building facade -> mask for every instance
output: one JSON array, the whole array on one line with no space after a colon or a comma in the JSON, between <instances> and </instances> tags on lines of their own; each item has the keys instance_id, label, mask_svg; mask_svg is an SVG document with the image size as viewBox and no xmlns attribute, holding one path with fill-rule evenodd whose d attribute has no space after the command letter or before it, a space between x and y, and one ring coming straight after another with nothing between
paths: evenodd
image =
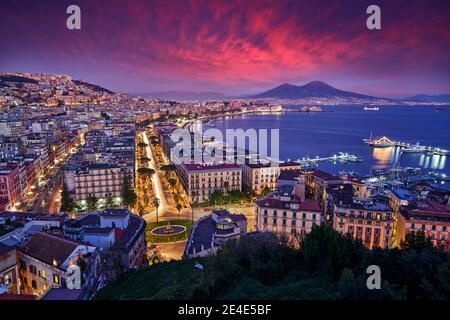
<instances>
[{"instance_id":1,"label":"building facade","mask_svg":"<svg viewBox=\"0 0 450 320\"><path fill-rule=\"evenodd\" d=\"M95 163L82 167L72 168L66 167L65 172L65 181L69 192L74 201L81 201L93 197L100 199L104 199L121 197L124 177L120 167L104 163Z\"/></svg>"},{"instance_id":2,"label":"building facade","mask_svg":"<svg viewBox=\"0 0 450 320\"><path fill-rule=\"evenodd\" d=\"M389 248L393 247L394 219L394 214L391 208L387 205L383 203L375 203L370 200L363 202L355 202L349 203L335 202L333 213L333 228L339 232L360 240L367 248L372 249L376 247L383 248Z\"/></svg>"},{"instance_id":3,"label":"building facade","mask_svg":"<svg viewBox=\"0 0 450 320\"><path fill-rule=\"evenodd\" d=\"M311 231L313 226L321 224L322 222L321 208L317 202L307 201L301 201L300 195L296 194L293 186L284 185L274 192L256 201L256 229L259 231L268 231L276 233L282 233L301 238Z\"/></svg>"},{"instance_id":4,"label":"building facade","mask_svg":"<svg viewBox=\"0 0 450 320\"><path fill-rule=\"evenodd\" d=\"M20 294L19 283L18 261L18 257L16 248L4 244L0 242L0 294L4 293L13 294Z\"/></svg>"},{"instance_id":5,"label":"building facade","mask_svg":"<svg viewBox=\"0 0 450 320\"><path fill-rule=\"evenodd\" d=\"M0 210L12 210L16 204L21 202L22 196L20 180L20 169L18 164L4 164L0 163Z\"/></svg>"},{"instance_id":6,"label":"building facade","mask_svg":"<svg viewBox=\"0 0 450 320\"><path fill-rule=\"evenodd\" d=\"M192 164L182 164L177 166L177 172L181 182L189 198L189 201L193 203L200 203L208 201L212 193L219 190L225 194L231 191L242 191L242 170L239 165L233 164L202 165Z\"/></svg>"},{"instance_id":7,"label":"building facade","mask_svg":"<svg viewBox=\"0 0 450 320\"><path fill-rule=\"evenodd\" d=\"M300 164L294 162L274 163L269 162L267 163L257 163L253 164L247 163L242 165L243 177L243 185L245 185L249 191L259 194L266 188L268 188L272 191L277 188L277 180L281 172L287 170L300 170Z\"/></svg>"},{"instance_id":8,"label":"building facade","mask_svg":"<svg viewBox=\"0 0 450 320\"><path fill-rule=\"evenodd\" d=\"M440 246L449 252L450 248L450 205L431 203L427 201L415 201L407 206L402 206L396 216L395 235L395 243L398 247L403 239L404 241L406 234L412 232L423 231L426 237L430 238L435 246Z\"/></svg>"}]
</instances>

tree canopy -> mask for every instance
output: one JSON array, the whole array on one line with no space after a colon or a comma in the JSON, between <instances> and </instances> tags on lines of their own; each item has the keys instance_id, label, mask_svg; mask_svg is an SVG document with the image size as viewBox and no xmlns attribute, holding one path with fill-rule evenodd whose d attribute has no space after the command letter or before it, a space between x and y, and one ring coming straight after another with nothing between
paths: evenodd
<instances>
[{"instance_id":1,"label":"tree canopy","mask_svg":"<svg viewBox=\"0 0 450 320\"><path fill-rule=\"evenodd\" d=\"M359 242L341 235L327 225L315 226L302 242L300 248L292 248L286 236L278 236L268 233L244 236L237 240L228 241L214 256L159 264L146 270L138 272L102 290L96 298L103 299L284 299L310 300L316 299L450 299L450 263L449 254L433 247L424 246L417 250L411 237L407 239L404 249L380 249L368 250ZM376 265L380 267L382 281L380 290L369 290L366 285L368 274L366 273L368 265ZM204 270L200 271L193 266L199 260L204 266Z\"/></svg>"}]
</instances>

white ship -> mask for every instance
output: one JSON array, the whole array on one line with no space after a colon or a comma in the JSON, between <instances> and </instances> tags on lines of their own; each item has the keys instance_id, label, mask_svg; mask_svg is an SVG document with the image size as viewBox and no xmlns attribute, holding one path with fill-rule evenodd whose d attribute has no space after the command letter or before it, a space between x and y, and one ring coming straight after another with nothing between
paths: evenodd
<instances>
[{"instance_id":1,"label":"white ship","mask_svg":"<svg viewBox=\"0 0 450 320\"><path fill-rule=\"evenodd\" d=\"M366 111L379 111L379 107L364 107L363 110Z\"/></svg>"}]
</instances>

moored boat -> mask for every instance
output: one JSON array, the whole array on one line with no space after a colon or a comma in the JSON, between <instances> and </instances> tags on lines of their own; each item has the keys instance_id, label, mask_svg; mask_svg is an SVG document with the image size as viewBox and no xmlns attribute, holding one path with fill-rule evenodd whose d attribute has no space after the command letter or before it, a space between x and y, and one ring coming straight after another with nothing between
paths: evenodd
<instances>
[{"instance_id":1,"label":"moored boat","mask_svg":"<svg viewBox=\"0 0 450 320\"><path fill-rule=\"evenodd\" d=\"M401 149L401 152L404 153L422 153L426 151L426 148L418 143L416 143L416 145L409 147Z\"/></svg>"}]
</instances>

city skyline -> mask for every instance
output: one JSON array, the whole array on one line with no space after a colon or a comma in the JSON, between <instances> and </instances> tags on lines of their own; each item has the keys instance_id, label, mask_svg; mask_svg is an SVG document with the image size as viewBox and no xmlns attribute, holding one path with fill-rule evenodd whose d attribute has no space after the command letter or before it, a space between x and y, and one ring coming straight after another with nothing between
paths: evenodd
<instances>
[{"instance_id":1,"label":"city skyline","mask_svg":"<svg viewBox=\"0 0 450 320\"><path fill-rule=\"evenodd\" d=\"M17 1L4 0L0 16L0 275L0 303L4 300L111 300L146 300L145 314L183 317L252 316L278 318L281 310L297 314L310 300L333 301L329 309L312 304L316 314L325 309L336 310L336 301L407 301L450 300L450 25L448 0L352 0L340 1L318 0L75 0ZM342 310L358 315L348 302ZM130 308L119 308L129 315Z\"/></svg>"},{"instance_id":2,"label":"city skyline","mask_svg":"<svg viewBox=\"0 0 450 320\"><path fill-rule=\"evenodd\" d=\"M195 1L147 2L137 1L77 2L81 9L82 29L71 31L66 28L66 9L71 3L64 1L49 1L43 3L5 1L1 16L0 32L4 46L0 56L0 70L9 71L70 74L77 78L99 84L114 91L130 93L165 91L219 92L228 95L241 95L259 93L283 83L303 84L313 80L321 80L341 89L381 97L400 98L421 93L432 94L448 93L450 78L448 70L450 59L447 53L450 48L449 20L441 13L450 8L448 3L436 0L431 2L417 1L407 7L397 3L379 2L382 14L382 29L371 31L366 28L366 7L372 3L365 1L351 1L340 4L311 4L301 1L263 1L256 3L241 1L232 3Z\"/></svg>"}]
</instances>

